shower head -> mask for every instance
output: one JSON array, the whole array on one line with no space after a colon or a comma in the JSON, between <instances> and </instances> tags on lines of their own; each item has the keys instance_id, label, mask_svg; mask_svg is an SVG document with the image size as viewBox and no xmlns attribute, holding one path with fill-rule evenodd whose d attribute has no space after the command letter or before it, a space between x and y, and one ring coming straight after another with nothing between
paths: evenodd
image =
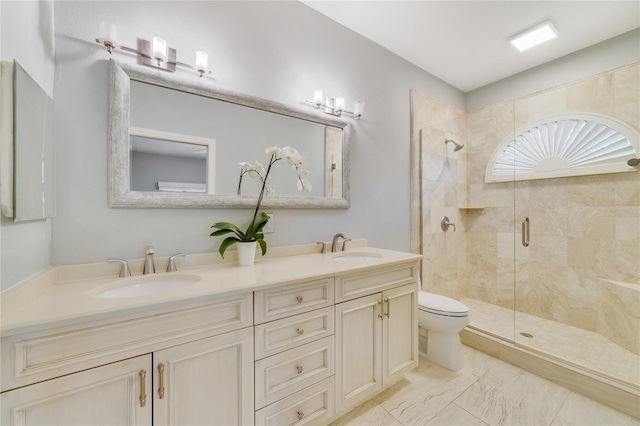
<instances>
[{"instance_id":1,"label":"shower head","mask_svg":"<svg viewBox=\"0 0 640 426\"><path fill-rule=\"evenodd\" d=\"M632 167L638 166L640 163L640 158L635 158L633 159L629 159L627 162L628 165Z\"/></svg>"},{"instance_id":2,"label":"shower head","mask_svg":"<svg viewBox=\"0 0 640 426\"><path fill-rule=\"evenodd\" d=\"M464 146L464 144L455 142L455 141L449 139L445 139L445 144L449 143L453 143L454 145L454 152L461 150Z\"/></svg>"}]
</instances>

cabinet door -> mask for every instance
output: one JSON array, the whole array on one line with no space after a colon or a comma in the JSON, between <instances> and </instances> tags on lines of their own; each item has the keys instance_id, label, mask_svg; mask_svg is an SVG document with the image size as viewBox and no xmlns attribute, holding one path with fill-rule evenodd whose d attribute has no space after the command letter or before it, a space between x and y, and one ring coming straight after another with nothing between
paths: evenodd
<instances>
[{"instance_id":1,"label":"cabinet door","mask_svg":"<svg viewBox=\"0 0 640 426\"><path fill-rule=\"evenodd\" d=\"M254 374L253 361L253 328L251 327L155 352L153 354L154 376L154 425L252 425L254 416L253 389Z\"/></svg>"},{"instance_id":2,"label":"cabinet door","mask_svg":"<svg viewBox=\"0 0 640 426\"><path fill-rule=\"evenodd\" d=\"M386 386L398 380L418 364L418 357L417 284L414 283L383 292L383 385Z\"/></svg>"},{"instance_id":3,"label":"cabinet door","mask_svg":"<svg viewBox=\"0 0 640 426\"><path fill-rule=\"evenodd\" d=\"M50 380L3 393L0 397L1 407L1 424L18 426L29 425L66 426L115 425L151 425L152 405L150 392L151 388L151 355L146 355Z\"/></svg>"},{"instance_id":4,"label":"cabinet door","mask_svg":"<svg viewBox=\"0 0 640 426\"><path fill-rule=\"evenodd\" d=\"M336 350L337 354L336 373L338 382L337 387L336 408L338 412L343 412L372 396L382 388L382 329L381 306L382 296L380 292L372 295L353 300L336 305Z\"/></svg>"}]
</instances>

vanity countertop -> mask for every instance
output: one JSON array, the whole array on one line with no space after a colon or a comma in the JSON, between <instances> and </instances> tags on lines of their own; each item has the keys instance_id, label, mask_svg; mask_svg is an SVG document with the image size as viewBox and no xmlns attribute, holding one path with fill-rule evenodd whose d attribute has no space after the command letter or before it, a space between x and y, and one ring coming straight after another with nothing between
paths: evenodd
<instances>
[{"instance_id":1,"label":"vanity countertop","mask_svg":"<svg viewBox=\"0 0 640 426\"><path fill-rule=\"evenodd\" d=\"M309 280L341 275L372 268L389 266L419 260L422 255L367 247L359 247L342 252L322 254L316 253L270 258L257 258L253 266L240 266L235 262L194 267L177 272L159 273L152 275L135 275L129 278L106 277L98 278L87 278L69 281L48 283L36 297L24 303L16 303L17 301L2 300L2 322L0 330L3 337L16 334L67 326L73 324L103 323L148 315L216 298ZM148 295L122 298L100 298L93 296L101 287L124 284L129 280L139 280L143 277L167 277L172 274L178 277L188 275L200 279L196 283L185 287ZM338 261L334 258L346 254L354 255L361 253L379 257L356 256L352 261Z\"/></svg>"}]
</instances>

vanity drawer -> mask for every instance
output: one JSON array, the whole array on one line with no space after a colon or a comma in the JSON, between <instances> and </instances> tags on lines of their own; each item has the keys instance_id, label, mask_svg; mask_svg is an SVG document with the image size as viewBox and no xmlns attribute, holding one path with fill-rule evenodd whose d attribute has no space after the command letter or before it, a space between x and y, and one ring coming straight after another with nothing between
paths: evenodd
<instances>
[{"instance_id":1,"label":"vanity drawer","mask_svg":"<svg viewBox=\"0 0 640 426\"><path fill-rule=\"evenodd\" d=\"M255 419L255 424L269 426L314 424L312 425L324 424L334 416L335 405L334 375L289 397L283 399L256 412Z\"/></svg>"},{"instance_id":2,"label":"vanity drawer","mask_svg":"<svg viewBox=\"0 0 640 426\"><path fill-rule=\"evenodd\" d=\"M62 331L43 331L2 338L0 348L2 360L1 381L1 391L11 389L147 353L157 350L251 326L252 322L252 292L212 300L208 302L197 302L169 312L160 311L155 314L104 325L88 326Z\"/></svg>"},{"instance_id":3,"label":"vanity drawer","mask_svg":"<svg viewBox=\"0 0 640 426\"><path fill-rule=\"evenodd\" d=\"M254 293L254 315L255 325L305 312L329 306L334 305L334 278L330 277L325 279L260 291Z\"/></svg>"},{"instance_id":4,"label":"vanity drawer","mask_svg":"<svg viewBox=\"0 0 640 426\"><path fill-rule=\"evenodd\" d=\"M335 298L337 303L365 296L389 289L419 281L418 280L417 262L415 263L392 267L386 267L368 271L364 273L350 274L337 277L335 286L336 290Z\"/></svg>"},{"instance_id":5,"label":"vanity drawer","mask_svg":"<svg viewBox=\"0 0 640 426\"><path fill-rule=\"evenodd\" d=\"M315 340L329 336L334 334L335 326L334 307L329 307L266 323L255 326L255 359L261 359L292 348L297 347Z\"/></svg>"},{"instance_id":6,"label":"vanity drawer","mask_svg":"<svg viewBox=\"0 0 640 426\"><path fill-rule=\"evenodd\" d=\"M256 408L261 408L333 375L335 370L334 363L334 337L331 336L294 349L255 362L255 402Z\"/></svg>"}]
</instances>

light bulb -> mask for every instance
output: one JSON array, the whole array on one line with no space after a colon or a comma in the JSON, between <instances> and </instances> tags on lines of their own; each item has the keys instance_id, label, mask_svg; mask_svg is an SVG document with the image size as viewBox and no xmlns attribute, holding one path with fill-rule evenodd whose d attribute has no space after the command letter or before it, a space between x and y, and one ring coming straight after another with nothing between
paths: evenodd
<instances>
[{"instance_id":1,"label":"light bulb","mask_svg":"<svg viewBox=\"0 0 640 426\"><path fill-rule=\"evenodd\" d=\"M160 37L153 37L152 42L152 54L153 58L161 62L166 61L167 57L167 41Z\"/></svg>"},{"instance_id":2,"label":"light bulb","mask_svg":"<svg viewBox=\"0 0 640 426\"><path fill-rule=\"evenodd\" d=\"M208 55L206 52L202 51L197 51L196 53L195 66L196 70L200 73L201 76L205 73L208 67Z\"/></svg>"},{"instance_id":3,"label":"light bulb","mask_svg":"<svg viewBox=\"0 0 640 426\"><path fill-rule=\"evenodd\" d=\"M314 90L313 99L313 104L315 109L320 108L320 107L323 103L323 94L322 90Z\"/></svg>"}]
</instances>

